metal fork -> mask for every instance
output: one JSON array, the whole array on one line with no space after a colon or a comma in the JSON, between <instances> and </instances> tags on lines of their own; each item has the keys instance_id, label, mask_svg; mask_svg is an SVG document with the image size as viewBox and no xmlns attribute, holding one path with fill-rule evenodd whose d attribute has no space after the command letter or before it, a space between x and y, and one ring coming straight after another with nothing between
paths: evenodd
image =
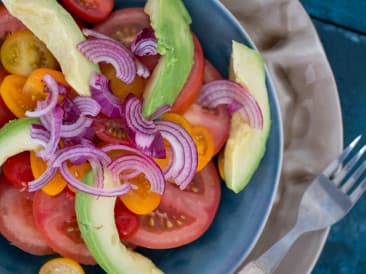
<instances>
[{"instance_id":1,"label":"metal fork","mask_svg":"<svg viewBox=\"0 0 366 274\"><path fill-rule=\"evenodd\" d=\"M344 217L356 203L364 192L366 188L366 178L363 176L366 169L366 161L360 159L366 150L366 145L357 151L355 149L362 136L357 136L343 151L320 175L315 178L306 190L299 205L297 220L295 226L281 239L256 260L248 264L238 273L243 274L270 274L274 272L293 244L301 235L307 232L323 229L332 225Z\"/></svg>"}]
</instances>

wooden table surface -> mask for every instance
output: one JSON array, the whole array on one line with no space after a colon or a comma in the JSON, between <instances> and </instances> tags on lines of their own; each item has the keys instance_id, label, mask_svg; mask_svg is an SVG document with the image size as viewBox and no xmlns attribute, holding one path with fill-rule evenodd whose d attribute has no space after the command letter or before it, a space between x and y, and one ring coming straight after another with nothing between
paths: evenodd
<instances>
[{"instance_id":1,"label":"wooden table surface","mask_svg":"<svg viewBox=\"0 0 366 274\"><path fill-rule=\"evenodd\" d=\"M300 0L312 18L325 50L337 83L342 110L344 134L344 144L349 143L356 135L364 134L364 143L366 143L366 0ZM312 274L366 274L366 193L359 202L343 220L332 227L323 252Z\"/></svg>"}]
</instances>

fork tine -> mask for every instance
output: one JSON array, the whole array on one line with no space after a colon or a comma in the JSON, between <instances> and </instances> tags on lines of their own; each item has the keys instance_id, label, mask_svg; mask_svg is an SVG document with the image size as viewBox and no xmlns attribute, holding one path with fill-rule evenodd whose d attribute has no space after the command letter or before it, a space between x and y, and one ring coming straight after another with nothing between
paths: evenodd
<instances>
[{"instance_id":1,"label":"fork tine","mask_svg":"<svg viewBox=\"0 0 366 274\"><path fill-rule=\"evenodd\" d=\"M366 188L366 178L364 178L358 187L354 190L350 196L352 203L356 203L358 200L362 195L365 192Z\"/></svg>"},{"instance_id":2,"label":"fork tine","mask_svg":"<svg viewBox=\"0 0 366 274\"><path fill-rule=\"evenodd\" d=\"M346 193L352 188L356 181L358 181L362 174L365 172L366 168L366 161L364 161L356 170L352 175L341 188L341 192L342 190L345 194Z\"/></svg>"},{"instance_id":3,"label":"fork tine","mask_svg":"<svg viewBox=\"0 0 366 274\"><path fill-rule=\"evenodd\" d=\"M334 160L324 169L323 174L328 177L332 175L337 169L337 168L341 162L342 163L345 159L350 153L357 144L361 138L361 135L359 135L348 145L338 157Z\"/></svg>"},{"instance_id":4,"label":"fork tine","mask_svg":"<svg viewBox=\"0 0 366 274\"><path fill-rule=\"evenodd\" d=\"M333 180L333 181L336 185L340 185L341 182L344 178L355 166L359 160L366 151L366 145L364 145L357 153L357 154L352 157L342 169L339 173L338 172Z\"/></svg>"}]
</instances>

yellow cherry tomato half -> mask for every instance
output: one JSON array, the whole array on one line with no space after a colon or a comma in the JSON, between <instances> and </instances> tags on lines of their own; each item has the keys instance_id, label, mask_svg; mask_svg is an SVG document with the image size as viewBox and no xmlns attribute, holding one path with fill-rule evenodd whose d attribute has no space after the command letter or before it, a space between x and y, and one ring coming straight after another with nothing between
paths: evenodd
<instances>
[{"instance_id":1,"label":"yellow cherry tomato half","mask_svg":"<svg viewBox=\"0 0 366 274\"><path fill-rule=\"evenodd\" d=\"M124 204L128 209L136 214L142 215L147 214L151 212L157 208L160 203L161 199L161 195L157 193L150 191L150 182L146 179L144 174L141 174L130 180L130 183L136 188L131 190L131 191L124 195L120 196L120 198Z\"/></svg>"},{"instance_id":2,"label":"yellow cherry tomato half","mask_svg":"<svg viewBox=\"0 0 366 274\"><path fill-rule=\"evenodd\" d=\"M110 79L110 87L113 94L123 100L127 97L127 95L131 93L140 98L142 95L145 88L146 82L146 80L138 76L136 76L134 80L131 84L127 84L125 83L121 80L116 77L116 73L114 68L111 64L101 63L100 67L103 74L109 81Z\"/></svg>"},{"instance_id":3,"label":"yellow cherry tomato half","mask_svg":"<svg viewBox=\"0 0 366 274\"><path fill-rule=\"evenodd\" d=\"M55 258L46 262L41 268L39 272L39 274L61 274L59 273L66 274L85 274L85 273L83 269L80 265L79 263L74 260L67 258Z\"/></svg>"},{"instance_id":4,"label":"yellow cherry tomato half","mask_svg":"<svg viewBox=\"0 0 366 274\"><path fill-rule=\"evenodd\" d=\"M16 75L9 75L4 78L1 84L0 89L0 93L2 98L4 102L8 108L16 117L20 118L25 116L25 112L34 108L31 98L27 98L25 95L24 97L22 89L27 78L22 76Z\"/></svg>"},{"instance_id":5,"label":"yellow cherry tomato half","mask_svg":"<svg viewBox=\"0 0 366 274\"><path fill-rule=\"evenodd\" d=\"M162 119L168 121L173 122L179 125L185 129L188 133L188 134L192 135L192 127L190 123L181 115L176 113L170 112L163 115Z\"/></svg>"},{"instance_id":6,"label":"yellow cherry tomato half","mask_svg":"<svg viewBox=\"0 0 366 274\"><path fill-rule=\"evenodd\" d=\"M27 76L35 69L43 67L57 69L59 66L56 60L43 42L36 37L30 30L23 30L14 33L7 37L1 47L0 55L2 64L7 71L14 74L25 76Z\"/></svg>"},{"instance_id":7,"label":"yellow cherry tomato half","mask_svg":"<svg viewBox=\"0 0 366 274\"><path fill-rule=\"evenodd\" d=\"M42 192L43 191L50 196L54 196L62 192L65 187L66 187L67 183L63 177L60 172L57 172L53 179L49 181L49 183L42 188ZM30 160L32 172L35 179L39 177L44 173L47 168L47 163L37 156L35 152L30 152ZM84 175L90 170L90 165L86 163L79 165L73 165L69 166L69 171L73 174L75 178L81 180Z\"/></svg>"},{"instance_id":8,"label":"yellow cherry tomato half","mask_svg":"<svg viewBox=\"0 0 366 274\"><path fill-rule=\"evenodd\" d=\"M191 135L196 145L197 149L198 156L198 160L197 173L201 170L209 163L212 158L214 154L215 143L212 135L208 129L202 126L194 126L193 128L192 126L192 131Z\"/></svg>"},{"instance_id":9,"label":"yellow cherry tomato half","mask_svg":"<svg viewBox=\"0 0 366 274\"><path fill-rule=\"evenodd\" d=\"M47 96L49 94L44 91L45 87L45 83L43 81L44 76L47 74L52 76L58 83L63 85L68 86L68 85L62 72L55 70L47 68L40 68L35 70L28 76L26 81L23 87L23 93L29 95L27 94L31 95L32 101L44 100Z\"/></svg>"},{"instance_id":10,"label":"yellow cherry tomato half","mask_svg":"<svg viewBox=\"0 0 366 274\"><path fill-rule=\"evenodd\" d=\"M45 75L48 74L54 77L57 82L64 85L68 85L62 73L58 71L50 69L44 68L33 70L33 72L27 78L22 76L16 75L14 74L6 76L1 84L0 89L0 93L5 103L12 113L17 117L24 117L26 111L30 111L36 108L37 101L43 100L49 95L44 91L45 85L42 80ZM62 98L60 95L60 101Z\"/></svg>"}]
</instances>

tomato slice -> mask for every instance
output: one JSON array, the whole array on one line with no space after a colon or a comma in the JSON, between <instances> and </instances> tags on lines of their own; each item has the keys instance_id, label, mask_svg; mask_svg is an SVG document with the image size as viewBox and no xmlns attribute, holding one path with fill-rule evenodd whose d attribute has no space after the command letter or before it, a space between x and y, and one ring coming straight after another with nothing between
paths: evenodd
<instances>
[{"instance_id":1,"label":"tomato slice","mask_svg":"<svg viewBox=\"0 0 366 274\"><path fill-rule=\"evenodd\" d=\"M156 211L146 215L140 216L140 226L136 233L131 236L128 241L139 246L156 249L163 249L177 247L192 242L201 236L208 228L212 222L216 213L218 207L221 194L221 190L220 183L216 169L212 161L197 175L187 190L182 191L173 184L168 183L160 205Z\"/></svg>"},{"instance_id":2,"label":"tomato slice","mask_svg":"<svg viewBox=\"0 0 366 274\"><path fill-rule=\"evenodd\" d=\"M173 105L171 111L182 114L191 106L196 99L201 89L203 83L204 75L204 60L203 51L199 41L196 35L192 34L194 43L194 63L188 78L183 88L180 92Z\"/></svg>"},{"instance_id":3,"label":"tomato slice","mask_svg":"<svg viewBox=\"0 0 366 274\"><path fill-rule=\"evenodd\" d=\"M98 138L102 141L109 144L129 144L128 140L121 121L120 119L113 119L107 118L103 116L100 116L95 119L94 120L93 127Z\"/></svg>"},{"instance_id":4,"label":"tomato slice","mask_svg":"<svg viewBox=\"0 0 366 274\"><path fill-rule=\"evenodd\" d=\"M2 43L8 35L17 31L26 29L26 27L21 23L22 22L10 14L3 4L0 4L0 46Z\"/></svg>"},{"instance_id":5,"label":"tomato slice","mask_svg":"<svg viewBox=\"0 0 366 274\"><path fill-rule=\"evenodd\" d=\"M137 76L132 83L128 84L127 84L118 78L116 77L116 73L114 67L109 64L103 63L99 65L103 74L106 78L110 80L110 88L113 94L120 98L122 100L123 100L131 93L140 98L142 96L147 80L142 78L142 77Z\"/></svg>"},{"instance_id":6,"label":"tomato slice","mask_svg":"<svg viewBox=\"0 0 366 274\"><path fill-rule=\"evenodd\" d=\"M7 181L4 176L0 176L0 233L9 241L14 245L26 252L35 255L45 255L54 253L38 230L35 224L32 213L33 193L25 192L21 192Z\"/></svg>"},{"instance_id":7,"label":"tomato slice","mask_svg":"<svg viewBox=\"0 0 366 274\"><path fill-rule=\"evenodd\" d=\"M17 188L23 190L27 187L27 183L34 179L31 168L29 156L29 152L25 152L18 154L11 157L6 160L2 167L4 175L10 183L14 185Z\"/></svg>"},{"instance_id":8,"label":"tomato slice","mask_svg":"<svg viewBox=\"0 0 366 274\"><path fill-rule=\"evenodd\" d=\"M117 10L111 13L107 20L95 26L94 29L95 30L111 37L121 42L126 46L129 47L138 32L145 28L150 27L150 20L148 15L144 12L144 8L138 8L125 8Z\"/></svg>"},{"instance_id":9,"label":"tomato slice","mask_svg":"<svg viewBox=\"0 0 366 274\"><path fill-rule=\"evenodd\" d=\"M115 220L120 239L121 240L125 240L132 236L137 230L140 224L138 215L134 213L127 209L127 207L123 204L121 200L117 199L114 212L115 216Z\"/></svg>"},{"instance_id":10,"label":"tomato slice","mask_svg":"<svg viewBox=\"0 0 366 274\"><path fill-rule=\"evenodd\" d=\"M95 264L95 261L85 245L82 239L78 228L74 206L74 197L65 191L56 196L50 196L41 191L37 191L34 196L33 211L35 222L39 230L42 234L51 248L56 252L65 257L71 258L83 264Z\"/></svg>"},{"instance_id":11,"label":"tomato slice","mask_svg":"<svg viewBox=\"0 0 366 274\"><path fill-rule=\"evenodd\" d=\"M117 10L111 13L107 20L95 26L94 29L95 30L111 37L124 44L125 46L130 47L133 40L139 31L140 31L144 28L150 28L150 19L148 15L144 12L144 8L136 7L134 8L125 8ZM155 55L153 56L147 56L139 57L140 61L145 64L150 71L152 71L158 62L159 55Z\"/></svg>"},{"instance_id":12,"label":"tomato slice","mask_svg":"<svg viewBox=\"0 0 366 274\"><path fill-rule=\"evenodd\" d=\"M22 30L24 31L19 31L12 34L5 40L1 47L1 63L8 72L19 75L28 76L34 69L44 67L53 69L57 69L59 67L57 61L53 56L44 43L40 40L29 30Z\"/></svg>"},{"instance_id":13,"label":"tomato slice","mask_svg":"<svg viewBox=\"0 0 366 274\"><path fill-rule=\"evenodd\" d=\"M221 149L225 143L229 135L230 129L230 117L227 111L225 106L220 106L215 109L210 109L204 108L197 104L193 104L183 115L192 125L197 126L202 126L208 129L212 135L214 139L215 146L214 150L214 154L218 153ZM216 69L210 62L206 60L205 63L205 77L204 82L215 80L224 79L221 75Z\"/></svg>"},{"instance_id":14,"label":"tomato slice","mask_svg":"<svg viewBox=\"0 0 366 274\"><path fill-rule=\"evenodd\" d=\"M64 7L74 15L79 18L87 22L92 23L97 23L102 21L106 19L112 10L114 6L114 0L62 0L61 2Z\"/></svg>"},{"instance_id":15,"label":"tomato slice","mask_svg":"<svg viewBox=\"0 0 366 274\"><path fill-rule=\"evenodd\" d=\"M16 118L14 115L8 108L5 104L2 98L0 96L0 128L2 127L9 121Z\"/></svg>"}]
</instances>

